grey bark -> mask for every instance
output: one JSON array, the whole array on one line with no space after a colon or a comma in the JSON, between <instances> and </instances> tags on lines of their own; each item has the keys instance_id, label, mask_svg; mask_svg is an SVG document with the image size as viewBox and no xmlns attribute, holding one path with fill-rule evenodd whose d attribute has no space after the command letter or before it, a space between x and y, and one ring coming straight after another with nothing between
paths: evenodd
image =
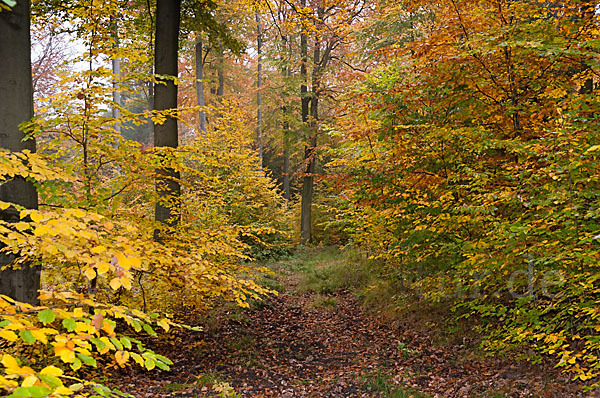
<instances>
[{"instance_id":1,"label":"grey bark","mask_svg":"<svg viewBox=\"0 0 600 398\"><path fill-rule=\"evenodd\" d=\"M112 111L112 116L116 119L120 117L120 113L118 107L119 106L122 106L121 94L119 86L120 85L121 67L121 59L116 57L112 59L112 67L113 75L116 77L113 83L113 101L116 106L113 106ZM113 47L116 51L119 47L118 27L114 20L112 24L113 28L114 43ZM115 131L121 131L121 127L119 124L115 124Z\"/></svg>"},{"instance_id":2,"label":"grey bark","mask_svg":"<svg viewBox=\"0 0 600 398\"><path fill-rule=\"evenodd\" d=\"M36 148L34 139L25 140L25 134L18 128L21 123L30 120L33 116L33 93L31 59L30 20L30 0L19 0L13 10L0 12L0 92L4 98L0 102L0 147L15 152L26 150L34 152ZM8 269L0 272L0 294L6 295L16 300L38 305L38 293L40 285L40 268L25 264L19 269ZM29 209L38 209L38 197L34 184L22 178L16 178L0 184L0 200L17 204ZM0 212L0 217L5 221L14 222L19 220L19 213L13 206ZM0 269L14 261L15 257L0 253Z\"/></svg>"},{"instance_id":3,"label":"grey bark","mask_svg":"<svg viewBox=\"0 0 600 398\"><path fill-rule=\"evenodd\" d=\"M301 204L301 243L305 244L310 242L312 237L311 225L312 219L312 178L307 174L311 173L311 167L314 163L310 161L311 145L310 131L305 148L304 160L306 165L305 174L303 178ZM302 30L300 39L301 53L301 65L300 69L301 81L300 93L301 97L301 115L304 131L311 129L307 126L309 115L309 108L310 98L308 94L308 77L307 73L308 53L307 34L305 30ZM301 5L304 9L306 6L306 0L302 0Z\"/></svg>"},{"instance_id":4,"label":"grey bark","mask_svg":"<svg viewBox=\"0 0 600 398\"><path fill-rule=\"evenodd\" d=\"M283 120L283 146L284 150L283 157L283 185L284 197L288 202L290 199L290 149L289 136L290 132L289 113L289 108L287 102L287 97L284 89L282 92L282 97L284 101L284 104L282 108ZM288 57L283 59L283 66L284 64L283 74L286 79L291 78L291 68L289 64L292 53L292 49L286 36L282 36L283 49L288 51Z\"/></svg>"},{"instance_id":5,"label":"grey bark","mask_svg":"<svg viewBox=\"0 0 600 398\"><path fill-rule=\"evenodd\" d=\"M168 76L168 78L158 78L163 81L155 86L154 99L154 111L161 111L177 108L177 86L173 80L178 74L178 42L180 19L181 0L157 0L155 48L155 73L160 76ZM155 220L169 227L177 226L180 216L180 196L179 173L171 168L165 166L157 168L156 187L159 199L156 205L155 214ZM163 124L154 124L154 147L169 147L174 148L178 147L178 136L177 119L169 116ZM161 241L161 231L155 230L155 239Z\"/></svg>"},{"instance_id":6,"label":"grey bark","mask_svg":"<svg viewBox=\"0 0 600 398\"><path fill-rule=\"evenodd\" d=\"M225 78L224 63L224 50L223 45L221 41L219 41L217 59L218 57L218 86L216 94L219 98L223 97L224 93L224 82Z\"/></svg>"},{"instance_id":7,"label":"grey bark","mask_svg":"<svg viewBox=\"0 0 600 398\"><path fill-rule=\"evenodd\" d=\"M263 162L263 149L262 126L262 95L261 91L262 87L262 30L260 18L258 11L256 11L255 16L257 27L257 51L258 55L257 76L257 134L258 152L261 169L262 168Z\"/></svg>"},{"instance_id":8,"label":"grey bark","mask_svg":"<svg viewBox=\"0 0 600 398\"><path fill-rule=\"evenodd\" d=\"M196 77L196 84L197 102L199 107L201 107L198 114L199 120L199 126L201 134L205 136L207 129L207 125L206 112L202 109L205 105L204 90L204 64L203 43L199 37L196 42L195 49Z\"/></svg>"},{"instance_id":9,"label":"grey bark","mask_svg":"<svg viewBox=\"0 0 600 398\"><path fill-rule=\"evenodd\" d=\"M284 149L283 178L283 183L284 197L288 202L290 199L290 161L289 138L289 128L288 111L287 106L283 106L283 111L284 118L283 125L283 145Z\"/></svg>"}]
</instances>

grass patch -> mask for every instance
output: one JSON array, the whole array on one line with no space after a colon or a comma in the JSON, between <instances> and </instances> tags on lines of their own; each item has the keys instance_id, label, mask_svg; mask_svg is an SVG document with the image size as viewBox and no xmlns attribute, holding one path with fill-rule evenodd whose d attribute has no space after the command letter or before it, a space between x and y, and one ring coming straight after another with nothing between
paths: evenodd
<instances>
[{"instance_id":1,"label":"grass patch","mask_svg":"<svg viewBox=\"0 0 600 398\"><path fill-rule=\"evenodd\" d=\"M335 309L338 305L338 299L334 297L328 296L324 296L320 294L316 294L312 297L312 301L310 307L314 309L319 308L323 308L327 310L331 310Z\"/></svg>"},{"instance_id":2,"label":"grass patch","mask_svg":"<svg viewBox=\"0 0 600 398\"><path fill-rule=\"evenodd\" d=\"M301 249L298 258L303 261L302 276L297 288L301 291L309 291L324 294L331 293L342 290L349 290L359 288L367 283L372 277L366 264L366 259L360 252L351 250L345 251L332 247L325 247L316 252L312 249Z\"/></svg>"},{"instance_id":3,"label":"grass patch","mask_svg":"<svg viewBox=\"0 0 600 398\"><path fill-rule=\"evenodd\" d=\"M224 382L224 378L218 373L216 372L210 372L199 375L197 378L197 382L202 386L211 387L216 384Z\"/></svg>"},{"instance_id":4,"label":"grass patch","mask_svg":"<svg viewBox=\"0 0 600 398\"><path fill-rule=\"evenodd\" d=\"M253 351L256 343L254 337L247 335L243 335L230 340L226 344L227 348L235 351L246 352Z\"/></svg>"},{"instance_id":5,"label":"grass patch","mask_svg":"<svg viewBox=\"0 0 600 398\"><path fill-rule=\"evenodd\" d=\"M363 383L372 391L385 398L429 398L429 394L422 393L412 388L401 386L394 384L390 375L386 372L380 369L369 374L361 376Z\"/></svg>"},{"instance_id":6,"label":"grass patch","mask_svg":"<svg viewBox=\"0 0 600 398\"><path fill-rule=\"evenodd\" d=\"M180 391L189 387L189 385L185 383L171 383L169 384L168 384L163 387L163 390L167 392L171 392L171 393Z\"/></svg>"}]
</instances>

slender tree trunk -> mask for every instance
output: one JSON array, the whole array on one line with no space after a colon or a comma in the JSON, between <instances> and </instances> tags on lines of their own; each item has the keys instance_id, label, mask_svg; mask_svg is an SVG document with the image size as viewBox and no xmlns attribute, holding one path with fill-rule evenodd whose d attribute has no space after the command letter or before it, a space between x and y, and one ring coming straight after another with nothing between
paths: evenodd
<instances>
[{"instance_id":1,"label":"slender tree trunk","mask_svg":"<svg viewBox=\"0 0 600 398\"><path fill-rule=\"evenodd\" d=\"M307 140L305 147L305 153L304 160L306 165L305 174L303 181L301 203L301 244L309 243L312 237L311 227L312 193L312 184L311 167L313 163L310 159L311 152L310 135L310 130L308 135L304 134ZM308 94L308 89L307 82L308 76L307 72L308 62L308 51L307 34L304 28L301 33L301 69L300 67L301 83L300 91L301 97L301 114L304 132L311 129L308 125L310 96ZM302 0L301 4L303 8L306 7L306 0Z\"/></svg>"},{"instance_id":2,"label":"slender tree trunk","mask_svg":"<svg viewBox=\"0 0 600 398\"><path fill-rule=\"evenodd\" d=\"M19 0L12 10L0 12L0 92L4 98L0 102L0 147L15 152L26 150L34 152L36 148L34 139L24 141L25 135L19 128L19 124L33 118L33 93L31 59L30 20L30 0ZM39 304L38 295L41 271L39 267L30 267L26 264L19 270L8 269L0 272L0 294L6 295L20 301L35 304ZM34 185L21 177L0 184L0 200L20 205L30 209L38 209L38 196ZM19 221L19 212L14 207L0 211L0 216L4 221L13 222ZM0 252L0 268L12 262L16 258Z\"/></svg>"},{"instance_id":3,"label":"slender tree trunk","mask_svg":"<svg viewBox=\"0 0 600 398\"><path fill-rule=\"evenodd\" d=\"M312 78L310 104L310 119L308 125L309 135L307 144L305 147L305 154L304 159L306 167L305 171L305 175L303 179L301 211L302 211L302 240L304 244L312 240L312 205L314 193L314 177L316 162L316 155L318 120L318 97L320 82L318 65L320 58L320 47L317 41L314 48L314 64Z\"/></svg>"},{"instance_id":4,"label":"slender tree trunk","mask_svg":"<svg viewBox=\"0 0 600 398\"><path fill-rule=\"evenodd\" d=\"M201 134L205 137L207 130L207 126L206 113L203 108L205 105L203 75L204 77L204 63L203 46L202 42L199 37L196 42L195 49L196 73L196 84L197 102L199 107L202 107L199 111L199 126Z\"/></svg>"},{"instance_id":5,"label":"slender tree trunk","mask_svg":"<svg viewBox=\"0 0 600 398\"><path fill-rule=\"evenodd\" d=\"M114 81L113 86L113 102L117 105L122 106L121 95L119 88L119 83ZM112 61L113 74L118 78L121 73L121 67L120 69L121 62L120 58L114 58ZM114 118L118 118L120 115L119 109L117 107L113 107L112 114ZM120 131L120 126L116 126L116 130Z\"/></svg>"},{"instance_id":6,"label":"slender tree trunk","mask_svg":"<svg viewBox=\"0 0 600 398\"><path fill-rule=\"evenodd\" d=\"M216 94L221 100L224 94L224 82L225 78L224 63L224 50L222 42L219 41L217 59L218 57L218 86Z\"/></svg>"},{"instance_id":7,"label":"slender tree trunk","mask_svg":"<svg viewBox=\"0 0 600 398\"><path fill-rule=\"evenodd\" d=\"M262 30L260 18L258 11L256 11L255 16L257 27L257 51L258 55L257 76L257 136L258 152L261 169L262 168L263 162L263 150L262 125L262 95L261 91L262 87Z\"/></svg>"},{"instance_id":8,"label":"slender tree trunk","mask_svg":"<svg viewBox=\"0 0 600 398\"><path fill-rule=\"evenodd\" d=\"M283 155L284 159L283 168L283 183L284 197L288 202L290 199L290 161L289 138L289 129L288 110L288 106L283 106L283 113L284 117L283 126L283 145L284 151Z\"/></svg>"},{"instance_id":9,"label":"slender tree trunk","mask_svg":"<svg viewBox=\"0 0 600 398\"><path fill-rule=\"evenodd\" d=\"M284 197L288 202L291 196L290 189L290 145L289 141L290 137L290 125L288 100L284 89L282 92L282 97L285 105L282 107L283 119L283 146L284 150L283 157L284 155L283 174L283 183ZM282 43L284 51L287 51L287 56L282 60L284 65L283 74L288 81L291 76L291 69L290 64L292 57L292 47L290 42L286 36L282 36Z\"/></svg>"},{"instance_id":10,"label":"slender tree trunk","mask_svg":"<svg viewBox=\"0 0 600 398\"><path fill-rule=\"evenodd\" d=\"M173 80L178 74L178 41L180 17L181 0L157 0L155 48L155 71L157 75L170 77L164 79L155 87L154 104L154 111L162 111L177 108L177 86ZM179 173L167 166L162 166L157 170L156 187L159 199L156 205L155 214L155 220L169 227L177 226L180 216L180 196ZM154 124L154 146L176 148L178 144L178 138L177 119L168 116L164 124ZM155 233L155 240L161 240L161 231L157 229Z\"/></svg>"},{"instance_id":11,"label":"slender tree trunk","mask_svg":"<svg viewBox=\"0 0 600 398\"><path fill-rule=\"evenodd\" d=\"M581 9L581 18L584 24L585 22L594 17L594 8L590 2L585 2ZM580 94L591 94L594 90L594 82L592 77L588 77L580 88ZM586 63L584 59L581 63L582 72L590 72L590 67Z\"/></svg>"},{"instance_id":12,"label":"slender tree trunk","mask_svg":"<svg viewBox=\"0 0 600 398\"><path fill-rule=\"evenodd\" d=\"M115 76L115 80L113 83L113 101L116 106L113 106L112 113L113 118L117 119L120 115L119 111L118 106L122 106L121 95L120 88L119 90L121 71L121 59L113 56L112 61L112 65L113 75ZM114 40L113 47L117 51L119 47L118 27L113 17L110 18L114 21L112 23ZM115 124L115 129L118 131L122 130L119 124Z\"/></svg>"}]
</instances>

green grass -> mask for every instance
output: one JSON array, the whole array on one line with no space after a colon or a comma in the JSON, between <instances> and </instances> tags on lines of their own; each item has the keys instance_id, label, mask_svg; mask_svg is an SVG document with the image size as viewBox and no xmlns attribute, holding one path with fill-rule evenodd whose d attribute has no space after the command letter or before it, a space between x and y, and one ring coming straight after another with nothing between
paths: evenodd
<instances>
[{"instance_id":1,"label":"green grass","mask_svg":"<svg viewBox=\"0 0 600 398\"><path fill-rule=\"evenodd\" d=\"M380 369L369 374L361 376L361 378L366 386L372 391L377 393L384 398L429 398L429 394L422 393L412 388L401 386L394 384L390 375L386 372Z\"/></svg>"},{"instance_id":2,"label":"green grass","mask_svg":"<svg viewBox=\"0 0 600 398\"><path fill-rule=\"evenodd\" d=\"M216 372L210 372L199 375L197 378L198 383L202 386L206 386L211 387L215 384L223 382L224 379L221 374L220 374Z\"/></svg>"},{"instance_id":3,"label":"green grass","mask_svg":"<svg viewBox=\"0 0 600 398\"><path fill-rule=\"evenodd\" d=\"M176 392L184 389L188 387L189 387L189 385L185 383L169 383L171 384L167 384L162 388L167 392Z\"/></svg>"},{"instance_id":4,"label":"green grass","mask_svg":"<svg viewBox=\"0 0 600 398\"><path fill-rule=\"evenodd\" d=\"M320 294L316 294L312 297L311 308L322 308L327 310L331 310L335 309L338 305L338 299L334 297L326 296Z\"/></svg>"},{"instance_id":5,"label":"green grass","mask_svg":"<svg viewBox=\"0 0 600 398\"><path fill-rule=\"evenodd\" d=\"M232 350L246 352L253 351L256 343L253 336L246 335L236 337L226 343L227 347Z\"/></svg>"},{"instance_id":6,"label":"green grass","mask_svg":"<svg viewBox=\"0 0 600 398\"><path fill-rule=\"evenodd\" d=\"M372 275L367 265L366 258L357 251L343 251L338 248L332 247L326 247L324 248L306 248L300 249L297 255L297 260L302 262L300 266L290 262L290 269L293 271L300 270L302 277L298 287L300 291L309 291L317 293L332 293L340 290L361 288L371 280Z\"/></svg>"}]
</instances>

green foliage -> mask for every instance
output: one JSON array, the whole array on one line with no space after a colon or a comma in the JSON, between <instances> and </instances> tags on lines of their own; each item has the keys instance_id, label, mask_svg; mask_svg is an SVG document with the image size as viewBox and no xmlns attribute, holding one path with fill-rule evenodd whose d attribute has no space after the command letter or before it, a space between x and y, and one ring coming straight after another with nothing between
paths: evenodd
<instances>
[{"instance_id":1,"label":"green foliage","mask_svg":"<svg viewBox=\"0 0 600 398\"><path fill-rule=\"evenodd\" d=\"M409 24L413 29L393 33L405 46L386 45L381 51L389 59L366 76L351 95L334 134L344 145L332 151L337 158L329 164L345 199L337 203L338 218L355 242L384 264L393 281L431 301L453 301L458 315L477 316L487 337L485 348L502 351L532 347L539 353L553 355L561 367L583 381L599 377L600 361L597 352L598 259L599 147L596 115L599 103L587 86L596 67L597 31L593 29L597 16L589 10L592 5L535 3L523 1L498 2L493 11L486 2L458 1L446 4L416 1L405 4L383 6L382 16L396 15L396 24ZM579 45L573 48L573 32L577 32Z\"/></svg>"}]
</instances>

